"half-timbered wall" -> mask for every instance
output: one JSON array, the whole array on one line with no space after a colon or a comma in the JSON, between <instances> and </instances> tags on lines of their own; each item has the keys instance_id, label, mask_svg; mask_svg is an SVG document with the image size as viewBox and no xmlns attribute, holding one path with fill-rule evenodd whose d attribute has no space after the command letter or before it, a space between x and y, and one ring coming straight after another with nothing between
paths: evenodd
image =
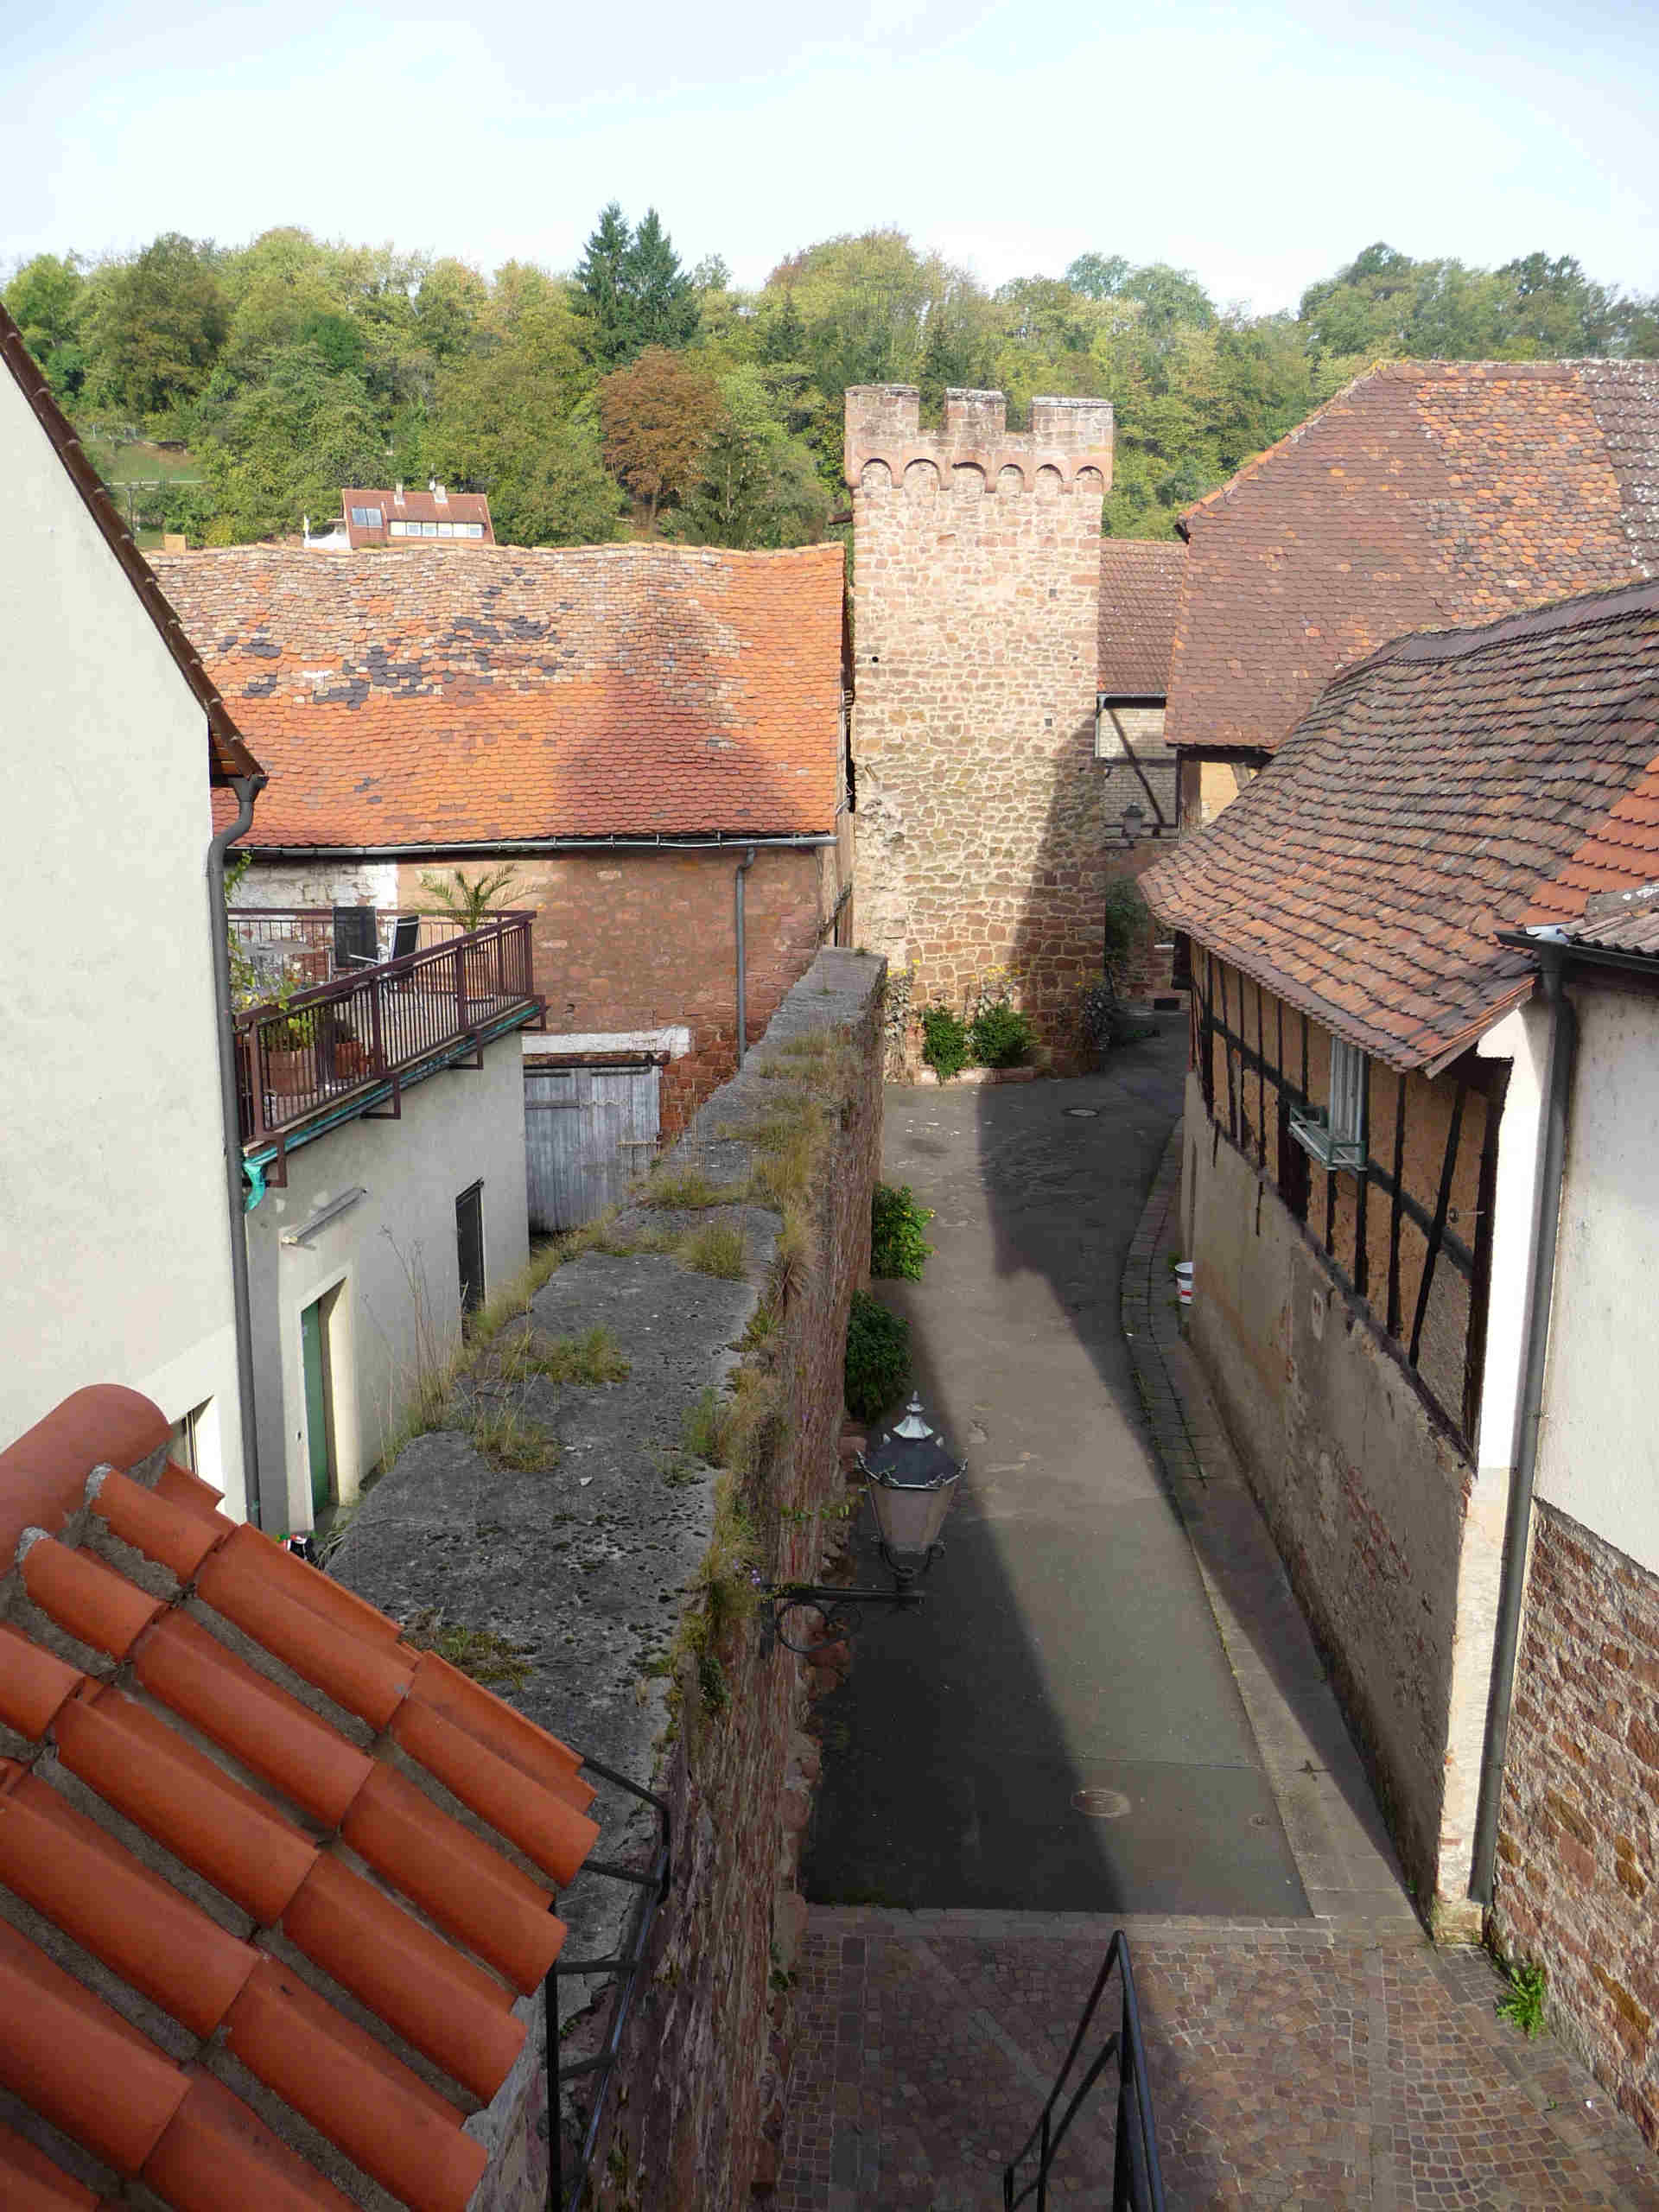
<instances>
[{"instance_id":1,"label":"half-timbered wall","mask_svg":"<svg viewBox=\"0 0 1659 2212\"><path fill-rule=\"evenodd\" d=\"M1185 1243L1197 1267L1189 1328L1379 1791L1408 1874L1451 1928L1474 1924L1466 1888L1500 1510L1487 1513L1476 1473L1497 1134L1506 1064L1469 1058L1434 1080L1367 1066L1367 1167L1328 1174L1289 1135L1290 1110L1329 1106L1330 1033L1195 944L1183 1205Z\"/></svg>"},{"instance_id":2,"label":"half-timbered wall","mask_svg":"<svg viewBox=\"0 0 1659 2212\"><path fill-rule=\"evenodd\" d=\"M1480 1225L1491 1223L1504 1069L1469 1057L1437 1077L1401 1074L1368 1056L1365 1072L1368 1161L1364 1172L1325 1172L1291 1135L1289 1109L1325 1109L1330 1098L1331 1033L1211 954L1194 949L1193 1060L1201 1075L1208 1114L1271 1185L1324 1257L1333 1281L1389 1341L1435 1413L1472 1450L1480 1400L1490 1248Z\"/></svg>"}]
</instances>

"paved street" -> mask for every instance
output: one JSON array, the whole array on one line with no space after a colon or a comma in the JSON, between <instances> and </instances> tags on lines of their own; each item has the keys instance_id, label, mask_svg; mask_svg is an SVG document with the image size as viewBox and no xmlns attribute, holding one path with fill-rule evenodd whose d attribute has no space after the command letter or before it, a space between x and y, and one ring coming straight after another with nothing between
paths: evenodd
<instances>
[{"instance_id":1,"label":"paved street","mask_svg":"<svg viewBox=\"0 0 1659 2212\"><path fill-rule=\"evenodd\" d=\"M1659 2212L1659 2164L1588 2075L1548 2035L1530 2043L1496 2018L1497 1971L1480 1951L1435 1952L1414 1915L1362 1765L1179 1325L1173 1294L1183 1038L1166 1035L1078 1083L889 1093L886 1175L938 1209L925 1281L880 1287L912 1320L924 1392L970 1466L923 1613L866 1620L848 1684L823 1703L824 1773L805 1878L812 1898L777 2212L990 2212L1001 2202L1001 2169L1034 2122L1114 1929L1130 1935L1170 2212L1205 2208L1613 2208ZM1112 2097L1089 2105L1050 2187L1058 2205L1110 2204Z\"/></svg>"},{"instance_id":2,"label":"paved street","mask_svg":"<svg viewBox=\"0 0 1659 2212\"><path fill-rule=\"evenodd\" d=\"M886 1904L1236 1914L1300 1913L1308 1906L1192 1551L1158 1465L1117 1317L1119 1277L1181 1099L1185 1025L1171 1018L1156 1041L1116 1055L1109 1074L1063 1084L890 1090L885 1173L936 1210L925 1281L877 1287L912 1322L921 1389L969 1469L921 1612L866 1618L849 1681L822 1707L826 1760L804 1883L813 1900Z\"/></svg>"}]
</instances>

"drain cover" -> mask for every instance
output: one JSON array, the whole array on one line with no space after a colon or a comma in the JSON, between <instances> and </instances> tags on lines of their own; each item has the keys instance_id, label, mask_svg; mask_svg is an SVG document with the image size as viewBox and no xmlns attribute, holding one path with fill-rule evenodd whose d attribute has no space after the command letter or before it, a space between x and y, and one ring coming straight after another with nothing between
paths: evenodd
<instances>
[{"instance_id":1,"label":"drain cover","mask_svg":"<svg viewBox=\"0 0 1659 2212\"><path fill-rule=\"evenodd\" d=\"M1103 1787L1082 1788L1075 1793L1071 1801L1073 1808L1087 1817L1102 1820L1114 1820L1124 1817L1131 1809L1131 1800L1121 1792Z\"/></svg>"},{"instance_id":2,"label":"drain cover","mask_svg":"<svg viewBox=\"0 0 1659 2212\"><path fill-rule=\"evenodd\" d=\"M1076 1118L1097 1118L1099 1109L1086 1106L1072 1106L1063 1110L1067 1116Z\"/></svg>"}]
</instances>

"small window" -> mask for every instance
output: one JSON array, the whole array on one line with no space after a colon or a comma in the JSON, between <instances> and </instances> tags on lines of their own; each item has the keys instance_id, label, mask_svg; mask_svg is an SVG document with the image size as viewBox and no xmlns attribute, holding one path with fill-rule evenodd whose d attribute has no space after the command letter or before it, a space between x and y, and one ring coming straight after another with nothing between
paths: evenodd
<instances>
[{"instance_id":1,"label":"small window","mask_svg":"<svg viewBox=\"0 0 1659 2212\"><path fill-rule=\"evenodd\" d=\"M483 526L480 522L456 525L458 531L473 539L481 539L484 534Z\"/></svg>"},{"instance_id":2,"label":"small window","mask_svg":"<svg viewBox=\"0 0 1659 2212\"><path fill-rule=\"evenodd\" d=\"M395 537L407 537L410 531L410 525L406 520L394 519L389 524L390 534Z\"/></svg>"},{"instance_id":3,"label":"small window","mask_svg":"<svg viewBox=\"0 0 1659 2212\"><path fill-rule=\"evenodd\" d=\"M484 1241L481 1205L482 1182L475 1182L458 1196L455 1202L460 1303L463 1316L474 1313L483 1304L486 1294Z\"/></svg>"},{"instance_id":4,"label":"small window","mask_svg":"<svg viewBox=\"0 0 1659 2212\"><path fill-rule=\"evenodd\" d=\"M384 526L384 511L378 506L369 507L358 506L351 510L352 523L357 527L378 530Z\"/></svg>"},{"instance_id":5,"label":"small window","mask_svg":"<svg viewBox=\"0 0 1659 2212\"><path fill-rule=\"evenodd\" d=\"M1290 1109L1291 1129L1296 1141L1326 1169L1363 1169L1367 1162L1367 1103L1369 1065L1365 1053L1347 1040L1332 1035L1331 1041L1330 1096L1326 1111Z\"/></svg>"}]
</instances>

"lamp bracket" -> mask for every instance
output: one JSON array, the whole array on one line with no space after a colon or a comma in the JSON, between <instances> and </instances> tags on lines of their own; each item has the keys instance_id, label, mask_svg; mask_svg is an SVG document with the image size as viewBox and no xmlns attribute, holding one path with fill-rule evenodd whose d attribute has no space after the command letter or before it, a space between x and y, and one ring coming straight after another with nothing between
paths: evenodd
<instances>
[{"instance_id":1,"label":"lamp bracket","mask_svg":"<svg viewBox=\"0 0 1659 2212\"><path fill-rule=\"evenodd\" d=\"M772 1607L763 1630L763 1649L768 1653L776 1644L800 1656L811 1656L817 1649L857 1630L862 1607L871 1605L904 1609L923 1605L925 1595L908 1579L899 1579L892 1589L874 1589L849 1586L821 1586L801 1583L777 1585L757 1579L757 1586ZM797 1643L785 1630L786 1618L796 1610L815 1611L820 1618L820 1630L811 1643Z\"/></svg>"}]
</instances>

